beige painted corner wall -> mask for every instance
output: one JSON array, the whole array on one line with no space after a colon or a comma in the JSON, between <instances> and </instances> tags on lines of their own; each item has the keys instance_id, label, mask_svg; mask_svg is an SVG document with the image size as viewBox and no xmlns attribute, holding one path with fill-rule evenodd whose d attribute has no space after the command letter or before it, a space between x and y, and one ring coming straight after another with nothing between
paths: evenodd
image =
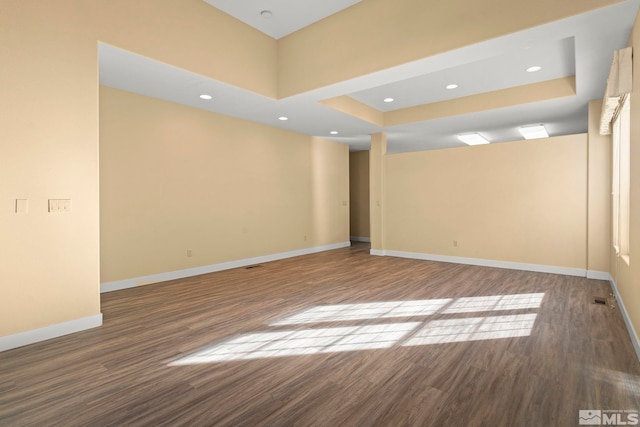
<instances>
[{"instance_id":1,"label":"beige painted corner wall","mask_svg":"<svg viewBox=\"0 0 640 427\"><path fill-rule=\"evenodd\" d=\"M310 239L304 247L320 246L349 241L349 149L348 145L317 137L310 137L298 134L294 134L300 141L311 140L311 188L306 190L311 193L311 222ZM304 192L299 200L296 195L288 195L296 200L301 208L306 201ZM304 178L308 175L303 171L301 177ZM301 210L297 215L303 215L305 210Z\"/></svg>"},{"instance_id":2,"label":"beige painted corner wall","mask_svg":"<svg viewBox=\"0 0 640 427\"><path fill-rule=\"evenodd\" d=\"M350 196L351 203L350 208L350 235L354 237L370 238L370 222L369 218L370 214L369 197L369 151L349 152L349 174Z\"/></svg>"},{"instance_id":3,"label":"beige painted corner wall","mask_svg":"<svg viewBox=\"0 0 640 427\"><path fill-rule=\"evenodd\" d=\"M2 99L0 108L0 337L100 314L99 288L98 179L97 53L95 44L87 42L88 27L73 16L56 11L51 3L2 1L0 5L0 91ZM48 199L71 199L72 209L70 213L48 213ZM28 213L15 214L16 199L28 199Z\"/></svg>"},{"instance_id":4,"label":"beige painted corner wall","mask_svg":"<svg viewBox=\"0 0 640 427\"><path fill-rule=\"evenodd\" d=\"M630 234L629 238L630 250L630 263L628 264L616 255L611 242L610 247L611 272L636 333L640 335L640 204L640 84L636 84L640 81L640 56L637 52L640 48L640 14L636 19L629 44L636 51L633 56L633 73L634 87L630 97L631 130L630 199Z\"/></svg>"},{"instance_id":5,"label":"beige painted corner wall","mask_svg":"<svg viewBox=\"0 0 640 427\"><path fill-rule=\"evenodd\" d=\"M315 138L101 86L100 91L100 149L101 283L328 244L348 241L348 146L326 140Z\"/></svg>"},{"instance_id":6,"label":"beige painted corner wall","mask_svg":"<svg viewBox=\"0 0 640 427\"><path fill-rule=\"evenodd\" d=\"M611 218L611 137L599 135L600 116L602 100L594 100L589 103L588 148L588 250L587 270L610 273Z\"/></svg>"},{"instance_id":7,"label":"beige painted corner wall","mask_svg":"<svg viewBox=\"0 0 640 427\"><path fill-rule=\"evenodd\" d=\"M386 155L385 200L385 249L412 252L574 268L586 268L587 192L587 135L581 134L547 139L496 144L412 153Z\"/></svg>"}]
</instances>

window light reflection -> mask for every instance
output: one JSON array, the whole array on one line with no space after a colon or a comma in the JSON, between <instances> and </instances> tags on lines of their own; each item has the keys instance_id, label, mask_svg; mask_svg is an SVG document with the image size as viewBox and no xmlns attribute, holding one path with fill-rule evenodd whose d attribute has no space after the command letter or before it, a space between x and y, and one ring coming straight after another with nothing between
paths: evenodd
<instances>
[{"instance_id":1,"label":"window light reflection","mask_svg":"<svg viewBox=\"0 0 640 427\"><path fill-rule=\"evenodd\" d=\"M640 396L640 376L629 373L594 366L590 367L592 377L595 381L610 384L618 388L627 394L638 396Z\"/></svg>"},{"instance_id":2,"label":"window light reflection","mask_svg":"<svg viewBox=\"0 0 640 427\"><path fill-rule=\"evenodd\" d=\"M175 366L277 357L390 348L394 346L414 346L529 336L536 320L536 312L512 315L463 317L432 320L427 319L411 322L385 323L381 324L269 331L249 333L234 337L175 360L168 365ZM449 315L462 313L489 312L511 310L528 310L540 308L545 293L522 294L366 303L316 306L274 322L270 326L287 325L404 317L427 317L439 314Z\"/></svg>"},{"instance_id":3,"label":"window light reflection","mask_svg":"<svg viewBox=\"0 0 640 427\"><path fill-rule=\"evenodd\" d=\"M536 317L535 313L530 314L452 319L430 321L407 341L403 346L410 346L470 341L508 338L513 337L529 336L533 327Z\"/></svg>"},{"instance_id":4,"label":"window light reflection","mask_svg":"<svg viewBox=\"0 0 640 427\"><path fill-rule=\"evenodd\" d=\"M455 298L384 302L317 306L271 323L271 326L297 324L387 318L421 316L428 316L439 312L448 314L493 311L498 311L539 308L545 293L530 293L522 294Z\"/></svg>"},{"instance_id":5,"label":"window light reflection","mask_svg":"<svg viewBox=\"0 0 640 427\"><path fill-rule=\"evenodd\" d=\"M170 365L186 365L237 360L337 352L371 349L387 348L392 346L410 332L420 325L420 321L419 322L399 323L345 327L313 329L307 329L296 331L282 331L245 334L205 349L171 363Z\"/></svg>"}]
</instances>

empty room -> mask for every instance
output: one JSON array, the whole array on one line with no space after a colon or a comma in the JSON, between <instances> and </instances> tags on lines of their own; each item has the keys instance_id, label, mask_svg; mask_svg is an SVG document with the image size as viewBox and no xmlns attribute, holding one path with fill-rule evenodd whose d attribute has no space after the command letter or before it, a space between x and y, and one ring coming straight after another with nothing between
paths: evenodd
<instances>
[{"instance_id":1,"label":"empty room","mask_svg":"<svg viewBox=\"0 0 640 427\"><path fill-rule=\"evenodd\" d=\"M633 51L640 46L639 0L453 0L445 3L422 0L0 0L0 395L0 426L444 426L504 426L639 425L640 419L640 135L640 63Z\"/></svg>"}]
</instances>

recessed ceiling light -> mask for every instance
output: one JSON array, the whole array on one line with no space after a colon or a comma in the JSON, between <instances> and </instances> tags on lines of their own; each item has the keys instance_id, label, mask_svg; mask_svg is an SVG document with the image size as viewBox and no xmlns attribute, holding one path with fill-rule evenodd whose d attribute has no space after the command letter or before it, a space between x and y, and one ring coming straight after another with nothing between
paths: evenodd
<instances>
[{"instance_id":1,"label":"recessed ceiling light","mask_svg":"<svg viewBox=\"0 0 640 427\"><path fill-rule=\"evenodd\" d=\"M336 135L340 132L336 131L331 131L330 134L332 135Z\"/></svg>"},{"instance_id":2,"label":"recessed ceiling light","mask_svg":"<svg viewBox=\"0 0 640 427\"><path fill-rule=\"evenodd\" d=\"M206 100L211 100L212 98L212 96L207 94L204 94L200 95L200 98Z\"/></svg>"},{"instance_id":3,"label":"recessed ceiling light","mask_svg":"<svg viewBox=\"0 0 640 427\"><path fill-rule=\"evenodd\" d=\"M271 19L273 15L273 13L269 10L263 10L260 12L260 16L265 19Z\"/></svg>"},{"instance_id":4,"label":"recessed ceiling light","mask_svg":"<svg viewBox=\"0 0 640 427\"><path fill-rule=\"evenodd\" d=\"M477 133L465 133L467 134L463 134L457 135L457 138L461 141L469 145L474 145L489 144L490 142L479 134Z\"/></svg>"},{"instance_id":5,"label":"recessed ceiling light","mask_svg":"<svg viewBox=\"0 0 640 427\"><path fill-rule=\"evenodd\" d=\"M458 85L456 84L450 84L446 86L446 89L454 89L458 87Z\"/></svg>"},{"instance_id":6,"label":"recessed ceiling light","mask_svg":"<svg viewBox=\"0 0 640 427\"><path fill-rule=\"evenodd\" d=\"M283 121L287 121L288 119L289 118L285 116L282 116L278 117L278 120Z\"/></svg>"},{"instance_id":7,"label":"recessed ceiling light","mask_svg":"<svg viewBox=\"0 0 640 427\"><path fill-rule=\"evenodd\" d=\"M544 125L541 124L539 125L523 126L519 128L519 132L522 134L525 139L529 139L548 138L549 136Z\"/></svg>"},{"instance_id":8,"label":"recessed ceiling light","mask_svg":"<svg viewBox=\"0 0 640 427\"><path fill-rule=\"evenodd\" d=\"M543 68L539 66L532 66L526 69L526 71L530 73L539 71Z\"/></svg>"},{"instance_id":9,"label":"recessed ceiling light","mask_svg":"<svg viewBox=\"0 0 640 427\"><path fill-rule=\"evenodd\" d=\"M383 100L385 103L389 103L394 102L394 98L389 97L387 98L386 98Z\"/></svg>"}]
</instances>

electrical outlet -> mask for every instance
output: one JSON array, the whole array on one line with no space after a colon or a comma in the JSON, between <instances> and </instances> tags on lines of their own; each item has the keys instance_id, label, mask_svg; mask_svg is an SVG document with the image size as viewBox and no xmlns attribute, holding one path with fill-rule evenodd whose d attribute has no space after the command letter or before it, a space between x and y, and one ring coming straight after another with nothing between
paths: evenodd
<instances>
[{"instance_id":1,"label":"electrical outlet","mask_svg":"<svg viewBox=\"0 0 640 427\"><path fill-rule=\"evenodd\" d=\"M191 249L187 249L187 257L192 257L192 251Z\"/></svg>"},{"instance_id":2,"label":"electrical outlet","mask_svg":"<svg viewBox=\"0 0 640 427\"><path fill-rule=\"evenodd\" d=\"M453 245L454 247L458 247L458 242L457 240L453 240Z\"/></svg>"},{"instance_id":3,"label":"electrical outlet","mask_svg":"<svg viewBox=\"0 0 640 427\"><path fill-rule=\"evenodd\" d=\"M53 213L66 213L71 212L71 199L48 199L48 212Z\"/></svg>"}]
</instances>

